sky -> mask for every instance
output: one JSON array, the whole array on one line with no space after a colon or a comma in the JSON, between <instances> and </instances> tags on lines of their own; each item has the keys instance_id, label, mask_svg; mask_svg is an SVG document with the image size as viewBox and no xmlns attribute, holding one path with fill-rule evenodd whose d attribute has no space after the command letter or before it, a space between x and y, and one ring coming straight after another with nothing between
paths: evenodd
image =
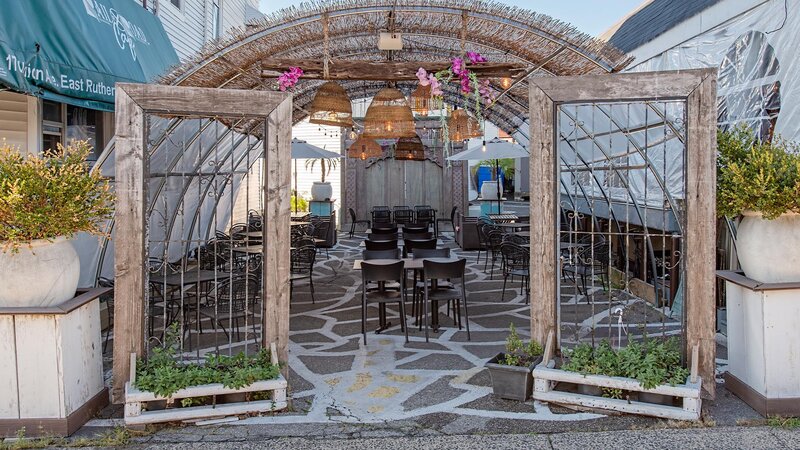
<instances>
[{"instance_id":1,"label":"sky","mask_svg":"<svg viewBox=\"0 0 800 450\"><path fill-rule=\"evenodd\" d=\"M507 4L530 9L540 13L546 14L573 25L581 31L594 36L599 35L645 0L500 0ZM293 5L298 5L302 2L295 0L260 0L260 11L268 13Z\"/></svg>"}]
</instances>

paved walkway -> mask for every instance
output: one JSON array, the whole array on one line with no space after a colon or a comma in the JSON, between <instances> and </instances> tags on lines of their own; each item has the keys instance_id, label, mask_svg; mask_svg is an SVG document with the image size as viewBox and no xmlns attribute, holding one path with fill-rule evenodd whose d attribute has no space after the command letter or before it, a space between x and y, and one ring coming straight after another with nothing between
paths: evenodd
<instances>
[{"instance_id":1,"label":"paved walkway","mask_svg":"<svg viewBox=\"0 0 800 450\"><path fill-rule=\"evenodd\" d=\"M130 448L141 449L173 449L177 450L228 449L285 449L298 450L323 448L327 450L350 449L424 449L428 450L477 449L483 450L490 449L638 449L800 449L800 429L790 430L760 426L762 427L719 427L676 429L659 429L561 433L553 434L448 435L434 434L422 436L406 436L399 431L389 432L378 429L365 429L345 438L340 437L334 438L319 437L307 438L289 437L277 438L265 436L252 427L230 427L208 434L192 434L193 441L188 442L179 435L172 438L162 435L145 443L135 444Z\"/></svg>"}]
</instances>

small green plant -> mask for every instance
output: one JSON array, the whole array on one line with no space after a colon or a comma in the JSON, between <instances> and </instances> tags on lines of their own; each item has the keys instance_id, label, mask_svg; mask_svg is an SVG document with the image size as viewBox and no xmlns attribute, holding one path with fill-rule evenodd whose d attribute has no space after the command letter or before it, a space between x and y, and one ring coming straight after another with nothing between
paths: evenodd
<instances>
[{"instance_id":1,"label":"small green plant","mask_svg":"<svg viewBox=\"0 0 800 450\"><path fill-rule=\"evenodd\" d=\"M538 342L532 340L525 344L519 336L513 323L511 323L509 329L509 335L506 340L506 350L502 357L498 362L498 364L513 366L527 367L533 363L535 359L543 354L543 350L541 346Z\"/></svg>"},{"instance_id":2,"label":"small green plant","mask_svg":"<svg viewBox=\"0 0 800 450\"><path fill-rule=\"evenodd\" d=\"M735 217L748 210L760 212L765 219L774 219L787 212L800 213L800 157L798 144L776 137L770 142L759 141L750 129L743 126L726 131L719 131L717 135L717 213L722 217Z\"/></svg>"},{"instance_id":3,"label":"small green plant","mask_svg":"<svg viewBox=\"0 0 800 450\"><path fill-rule=\"evenodd\" d=\"M90 171L86 159L92 149L86 141L74 141L67 147L60 146L44 155L23 155L18 149L5 144L0 145L0 240L6 249L17 253L21 244L38 239L53 239L60 236L70 237L79 232L103 234L102 223L113 214L113 198L108 181L102 178L98 171Z\"/></svg>"},{"instance_id":4,"label":"small green plant","mask_svg":"<svg viewBox=\"0 0 800 450\"><path fill-rule=\"evenodd\" d=\"M308 170L313 172L315 165L319 162L321 170L321 182L325 183L326 179L326 174L330 174L332 171L338 167L338 162L339 162L337 158L319 158L317 159L310 159L306 161L305 166Z\"/></svg>"},{"instance_id":5,"label":"small green plant","mask_svg":"<svg viewBox=\"0 0 800 450\"><path fill-rule=\"evenodd\" d=\"M800 428L800 417L790 417L772 416L768 418L767 422L769 426L782 428L789 429L796 429Z\"/></svg>"},{"instance_id":6,"label":"small green plant","mask_svg":"<svg viewBox=\"0 0 800 450\"><path fill-rule=\"evenodd\" d=\"M624 377L636 379L646 389L651 389L663 384L676 385L684 383L689 374L689 370L681 366L681 358L677 339L671 338L665 340L650 338L641 343L631 341L626 347L616 350L604 339L596 348L587 343L581 344L566 352L568 362L561 366L563 370L581 373Z\"/></svg>"},{"instance_id":7,"label":"small green plant","mask_svg":"<svg viewBox=\"0 0 800 450\"><path fill-rule=\"evenodd\" d=\"M140 390L152 392L161 397L169 397L180 389L204 384L221 383L227 388L238 389L258 381L276 379L279 373L280 367L271 363L271 356L269 350L262 348L255 356L249 356L241 352L233 356L219 355L211 353L207 355L203 364L180 365L175 358L180 335L178 329L177 323L172 323L165 332L164 344L153 349L149 359L137 361L136 386Z\"/></svg>"},{"instance_id":8,"label":"small green plant","mask_svg":"<svg viewBox=\"0 0 800 450\"><path fill-rule=\"evenodd\" d=\"M301 212L307 212L309 207L308 202L305 198L296 196L297 195L291 195L291 210Z\"/></svg>"},{"instance_id":9,"label":"small green plant","mask_svg":"<svg viewBox=\"0 0 800 450\"><path fill-rule=\"evenodd\" d=\"M9 442L0 441L0 450L17 450L38 449L58 447L59 448L83 448L87 447L100 448L115 448L125 446L129 444L133 436L146 434L144 433L131 431L123 427L119 427L92 437L88 437L72 439L57 437L25 438L25 428L19 430L16 436L16 440Z\"/></svg>"}]
</instances>

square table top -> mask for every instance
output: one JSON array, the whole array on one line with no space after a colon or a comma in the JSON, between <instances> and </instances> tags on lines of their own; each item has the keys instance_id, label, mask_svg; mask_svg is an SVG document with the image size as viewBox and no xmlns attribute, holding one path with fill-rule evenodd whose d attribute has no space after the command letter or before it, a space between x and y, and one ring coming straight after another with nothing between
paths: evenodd
<instances>
[{"instance_id":1,"label":"square table top","mask_svg":"<svg viewBox=\"0 0 800 450\"><path fill-rule=\"evenodd\" d=\"M227 278L227 273L218 271L200 269L202 270L191 270L181 273L175 273L164 276L160 274L151 274L150 279L150 283L164 284L172 286L188 285L207 282L217 280L222 280Z\"/></svg>"}]
</instances>

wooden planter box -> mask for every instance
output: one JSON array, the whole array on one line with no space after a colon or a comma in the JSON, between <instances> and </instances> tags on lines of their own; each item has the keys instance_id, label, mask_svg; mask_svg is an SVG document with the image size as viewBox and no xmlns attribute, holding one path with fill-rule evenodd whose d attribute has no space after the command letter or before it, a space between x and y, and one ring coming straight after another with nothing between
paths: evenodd
<instances>
[{"instance_id":1,"label":"wooden planter box","mask_svg":"<svg viewBox=\"0 0 800 450\"><path fill-rule=\"evenodd\" d=\"M238 389L227 388L220 383L193 386L180 390L168 397L162 397L150 392L140 390L134 387L136 362L135 354L131 354L131 380L125 384L125 404L124 413L126 425L135 425L226 416L262 412L278 411L286 408L288 404L286 395L287 385L286 379L280 373L277 379L258 381L248 386ZM267 391L271 394L269 400L248 401L187 407L148 410L148 406L154 406L165 401L180 403L180 399L202 397L214 397L229 394L242 394ZM272 352L273 364L277 364L276 351L273 344Z\"/></svg>"},{"instance_id":2,"label":"wooden planter box","mask_svg":"<svg viewBox=\"0 0 800 450\"><path fill-rule=\"evenodd\" d=\"M661 385L651 389L644 389L636 379L598 375L586 375L553 368L556 362L551 357L552 338L549 337L544 361L533 369L534 386L533 399L541 401L635 414L646 415L670 419L692 421L699 420L701 412L701 378L696 375L697 347L693 353L692 373L688 378L686 384L673 386ZM671 406L641 401L618 399L555 390L556 384L560 382L637 392L643 392L681 398L682 406Z\"/></svg>"}]
</instances>

